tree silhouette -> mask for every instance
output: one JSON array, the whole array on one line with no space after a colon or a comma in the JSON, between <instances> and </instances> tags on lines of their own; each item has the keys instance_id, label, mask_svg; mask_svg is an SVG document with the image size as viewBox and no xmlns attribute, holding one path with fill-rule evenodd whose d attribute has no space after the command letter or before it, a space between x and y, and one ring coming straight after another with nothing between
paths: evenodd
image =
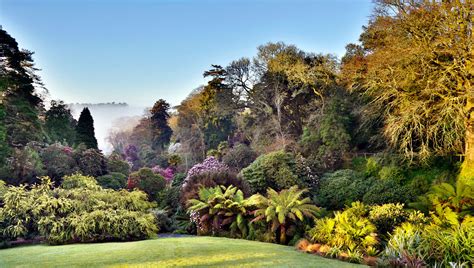
<instances>
[{"instance_id":1,"label":"tree silhouette","mask_svg":"<svg viewBox=\"0 0 474 268\"><path fill-rule=\"evenodd\" d=\"M94 126L94 122L91 114L88 108L86 106L82 111L80 115L76 129L76 143L77 145L81 143L83 143L87 148L91 148L98 149L97 140L95 137Z\"/></svg>"}]
</instances>

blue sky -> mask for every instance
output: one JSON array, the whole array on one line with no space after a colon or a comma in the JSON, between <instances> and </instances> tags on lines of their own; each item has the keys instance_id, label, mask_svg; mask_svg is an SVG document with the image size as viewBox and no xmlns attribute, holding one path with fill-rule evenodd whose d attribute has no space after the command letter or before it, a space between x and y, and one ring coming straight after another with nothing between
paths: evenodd
<instances>
[{"instance_id":1,"label":"blue sky","mask_svg":"<svg viewBox=\"0 0 474 268\"><path fill-rule=\"evenodd\" d=\"M367 24L373 5L371 0L201 0L127 0L0 0L0 25L18 40L21 47L34 51L37 66L42 69L40 73L53 99L62 99L68 102L125 102L139 106L151 106L156 99L163 98L175 106L194 88L206 82L201 75L212 64L225 65L236 58L255 56L257 46L270 42L280 41L295 45L308 52L333 53L342 57L346 43L356 42L363 26Z\"/></svg>"}]
</instances>

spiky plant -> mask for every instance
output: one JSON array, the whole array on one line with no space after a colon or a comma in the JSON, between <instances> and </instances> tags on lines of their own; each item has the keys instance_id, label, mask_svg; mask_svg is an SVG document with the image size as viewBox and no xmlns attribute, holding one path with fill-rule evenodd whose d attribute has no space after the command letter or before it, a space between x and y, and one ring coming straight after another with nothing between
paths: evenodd
<instances>
[{"instance_id":1,"label":"spiky plant","mask_svg":"<svg viewBox=\"0 0 474 268\"><path fill-rule=\"evenodd\" d=\"M253 212L255 217L251 222L264 221L271 224L270 226L271 232L279 233L279 241L282 245L286 243L286 238L287 230L299 222L303 221L305 217L314 219L319 211L318 207L312 204L310 198L302 196L308 189L299 190L297 186L277 192L270 188L267 191L267 197L257 194L250 197L248 203L257 207L257 209Z\"/></svg>"},{"instance_id":2,"label":"spiky plant","mask_svg":"<svg viewBox=\"0 0 474 268\"><path fill-rule=\"evenodd\" d=\"M198 223L203 229L212 226L215 231L221 231L228 228L233 235L238 235L245 237L248 231L246 217L247 211L246 207L247 205L243 193L239 188L232 186L227 187L223 186L218 186L210 188L201 188L199 192L199 199L192 199L188 201L188 212L193 213L198 213Z\"/></svg>"}]
</instances>

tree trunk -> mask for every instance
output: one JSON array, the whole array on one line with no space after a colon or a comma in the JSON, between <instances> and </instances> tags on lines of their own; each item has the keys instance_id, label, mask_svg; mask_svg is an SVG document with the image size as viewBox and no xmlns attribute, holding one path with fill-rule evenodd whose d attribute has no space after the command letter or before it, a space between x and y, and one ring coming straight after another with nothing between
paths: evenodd
<instances>
[{"instance_id":1,"label":"tree trunk","mask_svg":"<svg viewBox=\"0 0 474 268\"><path fill-rule=\"evenodd\" d=\"M281 225L280 228L280 244L286 244L286 227L283 225Z\"/></svg>"},{"instance_id":2,"label":"tree trunk","mask_svg":"<svg viewBox=\"0 0 474 268\"><path fill-rule=\"evenodd\" d=\"M474 180L474 97L468 97L466 106L467 116L465 126L466 124L465 142L464 159L459 176L460 179Z\"/></svg>"}]
</instances>

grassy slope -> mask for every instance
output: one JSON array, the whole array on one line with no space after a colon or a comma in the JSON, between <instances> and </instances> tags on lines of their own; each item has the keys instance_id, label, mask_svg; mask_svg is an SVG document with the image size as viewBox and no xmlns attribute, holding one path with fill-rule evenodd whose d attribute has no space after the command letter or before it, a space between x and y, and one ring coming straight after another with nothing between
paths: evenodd
<instances>
[{"instance_id":1,"label":"grassy slope","mask_svg":"<svg viewBox=\"0 0 474 268\"><path fill-rule=\"evenodd\" d=\"M48 246L44 245L28 246L0 250L0 267L16 267L20 266L27 267L77 266L92 267L102 266L127 267L133 266L158 267L178 266L185 267L206 266L225 267L253 267L257 266L276 267L355 267L355 265L299 252L292 247L235 239L208 237L184 237L182 238L166 238L134 242L118 243L82 244L59 246Z\"/></svg>"}]
</instances>

